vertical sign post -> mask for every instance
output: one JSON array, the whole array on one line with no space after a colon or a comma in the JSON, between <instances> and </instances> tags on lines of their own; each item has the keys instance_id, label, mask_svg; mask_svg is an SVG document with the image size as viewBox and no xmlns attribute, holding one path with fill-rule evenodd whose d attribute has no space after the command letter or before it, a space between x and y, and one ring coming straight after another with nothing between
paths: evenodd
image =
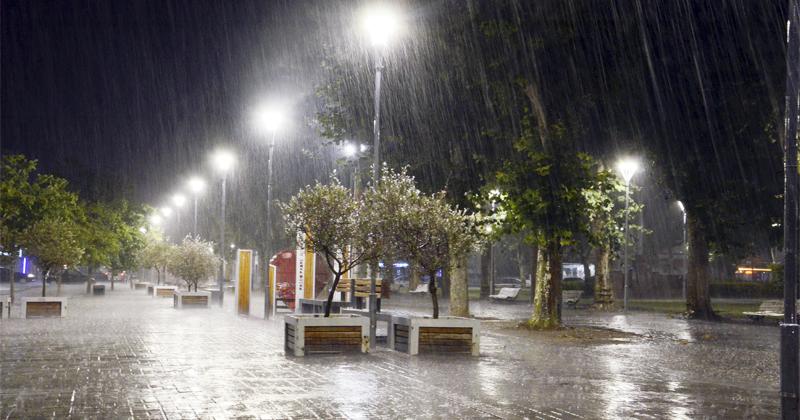
<instances>
[{"instance_id":1,"label":"vertical sign post","mask_svg":"<svg viewBox=\"0 0 800 420\"><path fill-rule=\"evenodd\" d=\"M295 313L300 313L301 310L299 302L299 298L304 298L305 294L304 292L305 288L305 272L306 268L305 263L305 241L302 233L298 232L296 240L297 242L297 247L295 251L295 288L296 286L295 295Z\"/></svg>"},{"instance_id":2,"label":"vertical sign post","mask_svg":"<svg viewBox=\"0 0 800 420\"><path fill-rule=\"evenodd\" d=\"M264 297L268 300L269 304L267 312L265 314L265 318L269 318L270 311L273 319L276 315L276 284L277 268L275 265L269 264L268 277L267 296Z\"/></svg>"},{"instance_id":3,"label":"vertical sign post","mask_svg":"<svg viewBox=\"0 0 800 420\"><path fill-rule=\"evenodd\" d=\"M238 249L237 254L236 275L237 281L236 285L237 305L237 312L241 315L249 315L250 301L250 295L252 279L253 254L253 250Z\"/></svg>"}]
</instances>

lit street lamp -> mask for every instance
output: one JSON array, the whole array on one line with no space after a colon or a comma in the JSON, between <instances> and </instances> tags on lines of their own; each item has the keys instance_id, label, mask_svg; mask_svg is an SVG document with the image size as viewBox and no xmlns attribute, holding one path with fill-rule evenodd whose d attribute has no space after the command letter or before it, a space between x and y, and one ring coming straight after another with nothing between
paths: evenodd
<instances>
[{"instance_id":1,"label":"lit street lamp","mask_svg":"<svg viewBox=\"0 0 800 420\"><path fill-rule=\"evenodd\" d=\"M624 262L623 264L624 270L623 310L627 312L628 305L629 287L629 214L630 188L630 182L639 169L639 162L630 158L619 160L617 168L625 182L626 187L625 194L625 210L624 233Z\"/></svg>"},{"instance_id":2,"label":"lit street lamp","mask_svg":"<svg viewBox=\"0 0 800 420\"><path fill-rule=\"evenodd\" d=\"M364 29L376 51L375 74L374 110L373 133L374 140L373 149L373 182L377 184L380 172L380 104L381 78L383 67L383 52L390 40L397 34L399 27L399 19L395 11L387 7L373 7L365 10L362 19ZM377 307L376 284L377 268L370 275L369 310L370 318L370 347L374 348L376 344Z\"/></svg>"},{"instance_id":3,"label":"lit street lamp","mask_svg":"<svg viewBox=\"0 0 800 420\"><path fill-rule=\"evenodd\" d=\"M688 251L686 247L687 233L686 229L687 227L687 215L685 207L682 201L678 200L677 204L679 208L682 213L682 219L683 223L682 228L682 248L683 256L682 275L681 273L682 281L682 295L684 302L686 299L686 294L688 267Z\"/></svg>"},{"instance_id":4,"label":"lit street lamp","mask_svg":"<svg viewBox=\"0 0 800 420\"><path fill-rule=\"evenodd\" d=\"M224 150L217 150L211 157L213 168L221 174L221 202L220 225L220 257L222 260L220 267L218 280L219 294L219 305L223 306L224 286L224 272L225 258L224 260L225 250L224 246L225 240L225 216L226 194L226 183L227 175L232 169L235 163L235 157L230 151Z\"/></svg>"},{"instance_id":5,"label":"lit street lamp","mask_svg":"<svg viewBox=\"0 0 800 420\"><path fill-rule=\"evenodd\" d=\"M276 133L284 121L284 116L277 106L271 105L269 106L263 106L256 111L254 118L254 123L259 131L270 134L270 139L268 151L267 174L267 213L266 215L267 233L266 256L268 260L272 254L272 232L273 228L271 219L273 199L273 159ZM270 308L268 285L268 281L265 281L265 319L269 317Z\"/></svg>"},{"instance_id":6,"label":"lit street lamp","mask_svg":"<svg viewBox=\"0 0 800 420\"><path fill-rule=\"evenodd\" d=\"M192 235L195 236L198 234L197 229L198 199L199 194L202 193L205 188L205 182L201 178L194 176L189 179L188 183L188 187L193 196L194 206L194 211Z\"/></svg>"}]
</instances>

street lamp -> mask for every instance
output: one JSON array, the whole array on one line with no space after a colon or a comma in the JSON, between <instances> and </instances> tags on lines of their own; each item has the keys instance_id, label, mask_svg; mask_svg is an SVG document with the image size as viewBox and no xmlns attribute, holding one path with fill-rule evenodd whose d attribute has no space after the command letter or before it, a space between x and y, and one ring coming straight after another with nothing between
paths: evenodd
<instances>
[{"instance_id":1,"label":"street lamp","mask_svg":"<svg viewBox=\"0 0 800 420\"><path fill-rule=\"evenodd\" d=\"M624 280L623 309L627 313L628 305L629 283L629 212L630 182L635 174L639 169L639 162L631 158L626 158L621 160L617 164L617 168L625 182L626 187L625 194L625 210L624 233Z\"/></svg>"},{"instance_id":2,"label":"street lamp","mask_svg":"<svg viewBox=\"0 0 800 420\"><path fill-rule=\"evenodd\" d=\"M273 228L271 219L273 196L273 182L272 178L273 170L273 159L276 136L277 131L284 122L285 118L279 107L272 105L263 105L254 113L254 123L257 129L263 133L269 133L270 139L268 151L267 174L267 212L266 216L267 230L267 236L266 253L268 259L272 254L272 232ZM268 281L265 281L265 319L269 317L270 307L268 285Z\"/></svg>"},{"instance_id":3,"label":"street lamp","mask_svg":"<svg viewBox=\"0 0 800 420\"><path fill-rule=\"evenodd\" d=\"M688 267L688 251L686 247L687 233L687 215L685 207L682 201L678 200L677 204L682 214L682 219L683 223L682 228L682 241L683 263L681 276L682 278L682 295L684 302L686 299L686 294Z\"/></svg>"},{"instance_id":4,"label":"street lamp","mask_svg":"<svg viewBox=\"0 0 800 420\"><path fill-rule=\"evenodd\" d=\"M364 10L362 21L363 27L376 51L373 133L374 140L373 149L373 183L377 185L380 172L380 101L381 79L383 67L383 53L389 42L399 31L399 20L397 12L387 6L374 6ZM376 284L377 268L370 276L369 312L370 316L370 347L374 348L376 344L377 307Z\"/></svg>"},{"instance_id":5,"label":"street lamp","mask_svg":"<svg viewBox=\"0 0 800 420\"><path fill-rule=\"evenodd\" d=\"M163 220L161 216L157 213L150 214L149 221L152 226L160 226Z\"/></svg>"},{"instance_id":6,"label":"street lamp","mask_svg":"<svg viewBox=\"0 0 800 420\"><path fill-rule=\"evenodd\" d=\"M171 198L171 200L176 209L175 211L177 220L176 221L179 235L182 235L181 223L180 216L180 212L183 207L186 203L186 197L179 193L175 193Z\"/></svg>"},{"instance_id":7,"label":"street lamp","mask_svg":"<svg viewBox=\"0 0 800 420\"><path fill-rule=\"evenodd\" d=\"M220 225L220 257L222 260L220 267L218 281L220 299L219 300L220 306L223 306L224 286L224 267L225 261L224 257L225 253L224 245L225 241L225 216L226 194L226 183L227 175L232 169L235 163L235 156L229 150L217 150L212 154L211 159L214 169L220 173L221 177L221 202Z\"/></svg>"},{"instance_id":8,"label":"street lamp","mask_svg":"<svg viewBox=\"0 0 800 420\"><path fill-rule=\"evenodd\" d=\"M198 177L194 176L188 180L188 187L193 196L194 206L193 228L192 233L195 237L198 234L197 229L198 199L198 196L203 192L205 188L205 184L204 180Z\"/></svg>"}]
</instances>

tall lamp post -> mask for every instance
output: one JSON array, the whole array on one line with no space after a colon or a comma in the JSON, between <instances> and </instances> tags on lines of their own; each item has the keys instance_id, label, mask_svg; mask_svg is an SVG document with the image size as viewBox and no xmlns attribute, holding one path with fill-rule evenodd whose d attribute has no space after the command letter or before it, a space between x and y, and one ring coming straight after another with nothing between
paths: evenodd
<instances>
[{"instance_id":1,"label":"tall lamp post","mask_svg":"<svg viewBox=\"0 0 800 420\"><path fill-rule=\"evenodd\" d=\"M214 167L221 175L221 196L220 229L220 241L219 246L221 262L218 279L219 295L219 304L223 307L224 289L224 279L225 251L225 217L226 195L226 185L227 175L233 167L235 162L235 157L230 151L224 150L218 150L212 156L212 163Z\"/></svg>"},{"instance_id":2,"label":"tall lamp post","mask_svg":"<svg viewBox=\"0 0 800 420\"><path fill-rule=\"evenodd\" d=\"M687 215L685 207L682 201L678 200L677 204L682 214L682 243L681 241L683 255L681 272L682 282L682 298L685 302L686 299L687 283L688 251L686 247L687 233Z\"/></svg>"},{"instance_id":3,"label":"tall lamp post","mask_svg":"<svg viewBox=\"0 0 800 420\"><path fill-rule=\"evenodd\" d=\"M198 198L205 188L205 182L200 178L195 176L189 179L188 183L188 187L193 196L194 207L193 212L193 224L192 235L194 236L198 235L197 223L198 211Z\"/></svg>"},{"instance_id":4,"label":"tall lamp post","mask_svg":"<svg viewBox=\"0 0 800 420\"><path fill-rule=\"evenodd\" d=\"M284 117L280 110L274 104L269 106L264 106L256 111L255 118L255 123L258 129L270 135L270 140L268 150L267 177L267 204L266 213L267 233L266 254L267 262L265 265L267 269L267 275L265 278L265 302L264 307L266 320L271 312L269 294L269 260L272 255L272 244L273 240L272 235L273 226L271 217L273 200L273 159L276 133L284 119Z\"/></svg>"},{"instance_id":5,"label":"tall lamp post","mask_svg":"<svg viewBox=\"0 0 800 420\"><path fill-rule=\"evenodd\" d=\"M373 138L373 182L377 184L380 173L380 98L382 71L384 67L383 60L383 53L390 40L398 31L398 19L396 13L387 7L373 7L365 11L363 17L363 23L366 34L368 35L376 53L375 68L374 103ZM377 308L376 282L377 272L377 263L376 270L371 270L370 279L369 310L370 320L370 347L374 348L376 344Z\"/></svg>"},{"instance_id":6,"label":"tall lamp post","mask_svg":"<svg viewBox=\"0 0 800 420\"><path fill-rule=\"evenodd\" d=\"M177 193L172 196L171 200L173 205L175 206L176 220L178 235L180 237L183 233L180 216L181 210L186 203L186 198L183 194Z\"/></svg>"},{"instance_id":7,"label":"tall lamp post","mask_svg":"<svg viewBox=\"0 0 800 420\"><path fill-rule=\"evenodd\" d=\"M781 415L783 419L797 419L800 415L798 404L800 391L799 348L798 336L800 332L796 310L797 288L797 254L798 250L797 233L798 203L797 199L798 177L797 139L798 119L800 115L800 27L800 1L790 0L788 9L786 66L787 74L785 98L784 134L784 168L785 172L784 195L784 312L784 318L780 326L781 335L780 344L780 379Z\"/></svg>"},{"instance_id":8,"label":"tall lamp post","mask_svg":"<svg viewBox=\"0 0 800 420\"><path fill-rule=\"evenodd\" d=\"M639 162L633 159L628 158L618 161L617 168L625 182L626 187L625 192L625 210L624 233L624 279L623 302L623 309L626 313L628 308L630 260L629 255L629 213L630 191L630 182L635 174L639 169Z\"/></svg>"}]
</instances>

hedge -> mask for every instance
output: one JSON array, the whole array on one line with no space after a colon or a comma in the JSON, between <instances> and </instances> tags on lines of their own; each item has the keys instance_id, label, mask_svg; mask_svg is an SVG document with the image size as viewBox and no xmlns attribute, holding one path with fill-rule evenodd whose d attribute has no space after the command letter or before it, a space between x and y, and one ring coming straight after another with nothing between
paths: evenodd
<instances>
[{"instance_id":1,"label":"hedge","mask_svg":"<svg viewBox=\"0 0 800 420\"><path fill-rule=\"evenodd\" d=\"M710 290L711 297L718 298L781 298L783 291L783 285L779 282L772 281L768 282L733 282L711 283Z\"/></svg>"}]
</instances>

